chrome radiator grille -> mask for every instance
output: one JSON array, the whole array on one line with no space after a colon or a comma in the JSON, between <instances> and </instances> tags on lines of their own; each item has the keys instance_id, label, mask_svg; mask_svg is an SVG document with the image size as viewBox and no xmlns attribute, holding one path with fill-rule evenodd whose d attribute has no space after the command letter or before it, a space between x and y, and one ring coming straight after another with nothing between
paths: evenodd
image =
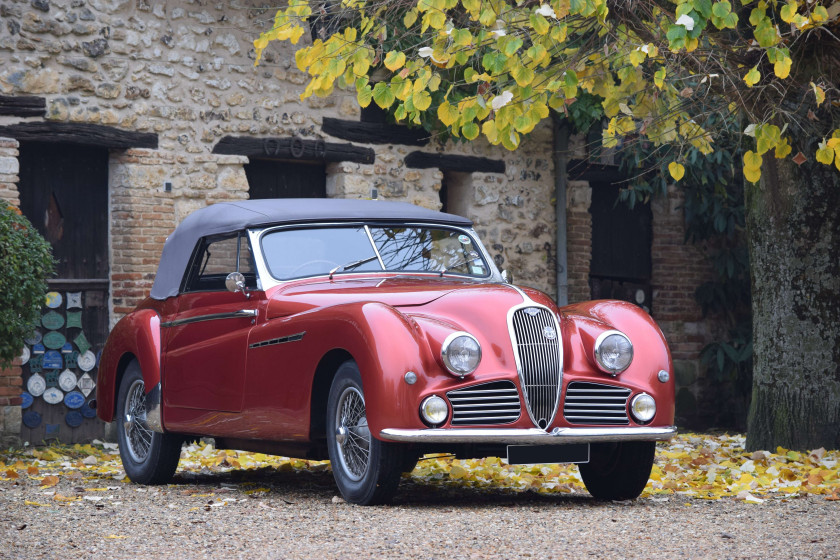
<instances>
[{"instance_id":1,"label":"chrome radiator grille","mask_svg":"<svg viewBox=\"0 0 840 560\"><path fill-rule=\"evenodd\" d=\"M462 425L501 424L514 422L520 417L521 407L518 392L514 384L509 381L498 381L464 388L448 392L447 396L452 406L453 414L451 424L455 426Z\"/></svg>"},{"instance_id":2,"label":"chrome radiator grille","mask_svg":"<svg viewBox=\"0 0 840 560\"><path fill-rule=\"evenodd\" d=\"M586 382L570 382L567 388L564 409L564 417L571 424L595 424L628 425L629 421L627 414L627 401L631 393L631 389L602 384Z\"/></svg>"},{"instance_id":3,"label":"chrome radiator grille","mask_svg":"<svg viewBox=\"0 0 840 560\"><path fill-rule=\"evenodd\" d=\"M544 307L531 306L516 309L510 319L510 325L520 378L526 404L532 421L539 427L544 429L550 424L556 413L562 376L562 353L560 330L552 312Z\"/></svg>"}]
</instances>

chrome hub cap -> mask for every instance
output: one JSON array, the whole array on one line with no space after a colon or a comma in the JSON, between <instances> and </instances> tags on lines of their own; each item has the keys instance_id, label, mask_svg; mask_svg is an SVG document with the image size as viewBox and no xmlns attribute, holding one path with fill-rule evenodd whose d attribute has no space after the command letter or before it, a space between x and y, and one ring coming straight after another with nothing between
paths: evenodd
<instances>
[{"instance_id":1,"label":"chrome hub cap","mask_svg":"<svg viewBox=\"0 0 840 560\"><path fill-rule=\"evenodd\" d=\"M363 396L359 390L354 387L347 387L339 398L336 414L335 437L338 448L338 459L343 469L350 479L357 482L362 479L368 469L371 437L367 421Z\"/></svg>"},{"instance_id":2,"label":"chrome hub cap","mask_svg":"<svg viewBox=\"0 0 840 560\"><path fill-rule=\"evenodd\" d=\"M347 428L343 425L336 428L336 442L340 445L344 445L346 441L347 437Z\"/></svg>"},{"instance_id":3,"label":"chrome hub cap","mask_svg":"<svg viewBox=\"0 0 840 560\"><path fill-rule=\"evenodd\" d=\"M142 463L148 456L152 441L152 432L148 427L146 423L145 396L144 384L142 380L136 380L131 385L127 394L123 415L125 420L123 425L126 445L129 455L135 462Z\"/></svg>"}]
</instances>

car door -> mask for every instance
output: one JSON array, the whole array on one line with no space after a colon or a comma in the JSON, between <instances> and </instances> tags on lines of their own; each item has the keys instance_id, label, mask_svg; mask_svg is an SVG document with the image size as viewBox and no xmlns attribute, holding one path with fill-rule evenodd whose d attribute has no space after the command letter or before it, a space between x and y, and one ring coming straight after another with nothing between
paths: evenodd
<instances>
[{"instance_id":1,"label":"car door","mask_svg":"<svg viewBox=\"0 0 840 560\"><path fill-rule=\"evenodd\" d=\"M242 409L249 332L256 322L259 307L264 298L263 292L254 290L256 282L247 236L236 234L202 239L196 248L179 296L177 313L162 322L164 333L163 371L163 398L167 407L178 407L203 410L238 412ZM244 292L230 292L225 285L225 277L235 270L244 274L249 289Z\"/></svg>"}]
</instances>

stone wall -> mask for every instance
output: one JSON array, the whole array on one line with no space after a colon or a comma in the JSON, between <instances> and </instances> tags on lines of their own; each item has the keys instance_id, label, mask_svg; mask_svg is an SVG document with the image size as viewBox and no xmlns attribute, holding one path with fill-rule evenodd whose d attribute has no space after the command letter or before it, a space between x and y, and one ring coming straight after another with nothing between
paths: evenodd
<instances>
[{"instance_id":1,"label":"stone wall","mask_svg":"<svg viewBox=\"0 0 840 560\"><path fill-rule=\"evenodd\" d=\"M14 206L19 206L19 196L17 188L19 168L18 161L18 148L19 144L16 140L5 138L0 138L0 199Z\"/></svg>"},{"instance_id":2,"label":"stone wall","mask_svg":"<svg viewBox=\"0 0 840 560\"><path fill-rule=\"evenodd\" d=\"M159 149L112 150L109 158L111 301L112 324L149 293L164 239L189 212L212 202L249 197L244 157L215 155L212 150L223 136L296 137L345 143L322 132L324 117L359 120L360 111L352 91L338 91L327 98L299 99L307 77L296 69L290 45L271 45L259 66L254 67L252 40L273 16L273 10L258 2L111 0L0 0L0 95L44 97L47 117L0 116L0 127L31 121L101 124L123 130L158 134ZM368 198L375 188L379 198L408 202L435 209L441 208L440 191L444 180L450 192L449 206L471 219L498 266L513 272L517 282L555 294L555 257L554 175L551 124L538 126L515 153L482 142L431 144L421 148L398 145L370 145L377 156L372 164L341 162L326 165L328 197ZM705 264L682 243L681 216L676 190L667 202L654 207L654 315L660 320L679 363L693 361L706 334L691 296ZM589 264L591 256L591 190L586 182L572 182L567 187L569 302L589 299ZM503 160L505 173L455 173L405 167L405 156L414 150ZM17 141L0 139L0 197L17 204ZM571 157L584 157L583 139L573 139ZM689 367L680 377L684 382L697 372Z\"/></svg>"},{"instance_id":3,"label":"stone wall","mask_svg":"<svg viewBox=\"0 0 840 560\"><path fill-rule=\"evenodd\" d=\"M253 66L252 39L273 14L256 3L236 3L55 0L36 3L2 0L0 9L5 25L0 28L0 95L38 95L46 98L48 121L102 124L133 131L158 133L159 150L113 151L110 164L113 321L133 307L151 288L154 266L165 236L190 210L225 198L247 198L247 183L242 167L248 159L212 155L212 149L223 135L319 138L342 143L320 132L324 116L358 120L359 112L353 92L338 92L328 98L299 99L306 77L295 68L289 45L272 45L257 68ZM476 194L468 193L464 213L474 219L498 265L513 269L524 283L554 293L551 128L537 130L516 154L484 143L429 145L423 151L486 157L506 161L506 174L477 173L471 178ZM378 144L374 164L338 163L327 166L327 196L366 198L376 189L380 198L405 201L435 209L441 208L439 192L443 174L438 169L406 169L403 160L412 147ZM0 125L39 119L0 118ZM172 192L163 192L164 181L172 182Z\"/></svg>"},{"instance_id":4,"label":"stone wall","mask_svg":"<svg viewBox=\"0 0 840 560\"><path fill-rule=\"evenodd\" d=\"M211 203L234 199L246 199L248 188L243 166L248 159L240 156L198 155L192 157L162 153L153 150L133 149L111 155L109 167L111 241L110 245L112 325L149 294L157 269L158 260L166 238L177 223L194 210ZM171 192L166 192L164 182L172 183Z\"/></svg>"}]
</instances>

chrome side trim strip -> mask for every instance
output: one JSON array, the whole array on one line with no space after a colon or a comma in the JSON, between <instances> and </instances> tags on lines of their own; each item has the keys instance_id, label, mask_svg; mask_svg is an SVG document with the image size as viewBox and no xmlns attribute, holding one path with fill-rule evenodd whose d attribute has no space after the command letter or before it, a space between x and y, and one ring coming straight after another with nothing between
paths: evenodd
<instances>
[{"instance_id":1,"label":"chrome side trim strip","mask_svg":"<svg viewBox=\"0 0 840 560\"><path fill-rule=\"evenodd\" d=\"M165 322L161 323L161 327L173 327L198 322L234 318L255 317L259 314L257 310L248 310L245 309L232 312L213 314L177 319L173 321Z\"/></svg>"},{"instance_id":2,"label":"chrome side trim strip","mask_svg":"<svg viewBox=\"0 0 840 560\"><path fill-rule=\"evenodd\" d=\"M652 427L596 428L556 428L550 432L538 429L461 428L441 429L384 429L378 434L382 440L421 443L487 443L510 444L537 444L560 445L569 443L639 441L653 441L668 440L677 433L677 426L669 426L660 428Z\"/></svg>"},{"instance_id":3,"label":"chrome side trim strip","mask_svg":"<svg viewBox=\"0 0 840 560\"><path fill-rule=\"evenodd\" d=\"M146 424L150 430L160 433L164 433L161 416L161 385L159 382L150 392L145 395L146 420Z\"/></svg>"},{"instance_id":4,"label":"chrome side trim strip","mask_svg":"<svg viewBox=\"0 0 840 560\"><path fill-rule=\"evenodd\" d=\"M249 345L249 348L258 348L262 347L269 346L291 342L299 341L303 338L306 333L306 331L298 333L289 336L272 339L254 343Z\"/></svg>"}]
</instances>

